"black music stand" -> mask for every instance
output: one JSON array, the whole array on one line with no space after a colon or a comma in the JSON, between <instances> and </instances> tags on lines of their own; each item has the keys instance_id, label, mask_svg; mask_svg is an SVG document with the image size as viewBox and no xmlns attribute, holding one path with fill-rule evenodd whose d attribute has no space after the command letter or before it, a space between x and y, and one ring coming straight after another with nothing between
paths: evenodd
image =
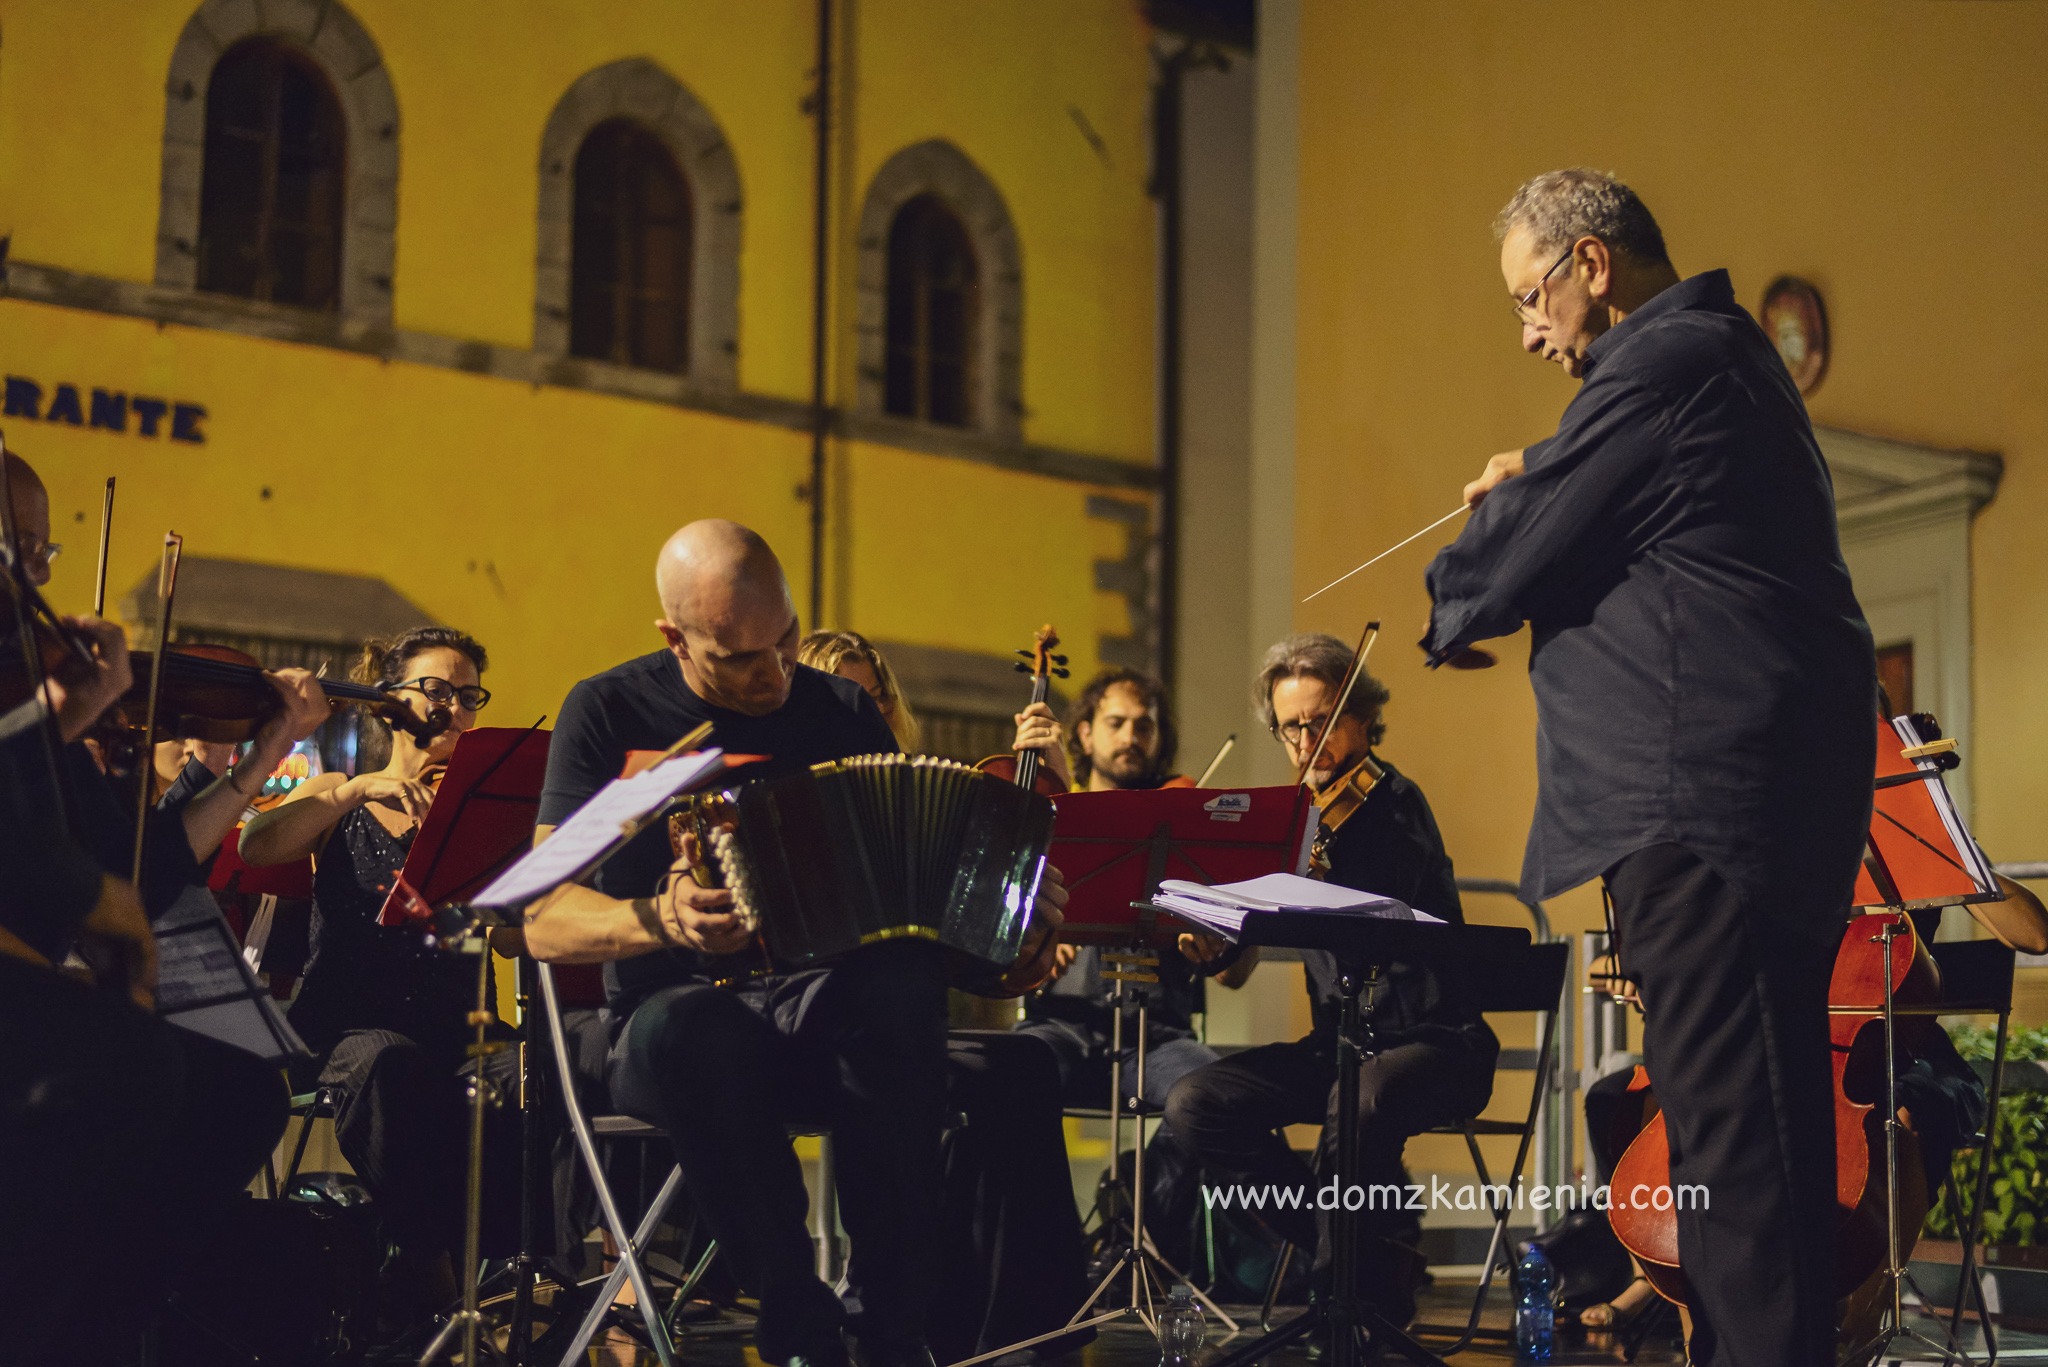
<instances>
[{"instance_id":1,"label":"black music stand","mask_svg":"<svg viewBox=\"0 0 2048 1367\"><path fill-rule=\"evenodd\" d=\"M1884 1037L1887 1245L1882 1273L1889 1293L1876 1335L1841 1359L1848 1363L1880 1361L1901 1338L1933 1352L1942 1363L1972 1363L1956 1337L1957 1315L1943 1331L1944 1343L1938 1343L1905 1322L1904 1291L1910 1284L1924 1305L1933 1305L1914 1282L1901 1249L1899 1221L1899 1138L1896 1029L1900 1016L1940 1014L1940 1008L1900 1007L1895 1003L1890 969L1894 943L1913 943L1908 912L2003 898L1990 868L1955 808L1941 776L1960 762L1954 741L1923 737L1919 717L1879 718L1873 817L1854 899L1857 908L1878 913L1883 925L1874 935L1887 964L1882 1002L1829 1007L1832 1014L1879 1015ZM1961 1272L1966 1284L1972 1271L1967 1250ZM1986 1116L1987 1135L1996 1124L1995 1108Z\"/></svg>"},{"instance_id":2,"label":"black music stand","mask_svg":"<svg viewBox=\"0 0 2048 1367\"><path fill-rule=\"evenodd\" d=\"M1448 925L1339 913L1275 911L1246 914L1239 944L1325 950L1336 956L1339 972L1336 1178L1340 1191L1356 1183L1359 1154L1357 1113L1360 1067L1373 1048L1369 988L1394 961L1455 965L1478 958L1513 954L1531 944L1529 932L1509 927ZM1444 1360L1371 1308L1358 1294L1356 1215L1340 1198L1331 1214L1332 1286L1328 1295L1285 1324L1210 1363L1208 1367L1244 1367L1320 1330L1329 1333L1329 1367L1363 1367L1368 1345L1394 1352L1423 1367L1444 1367Z\"/></svg>"},{"instance_id":3,"label":"black music stand","mask_svg":"<svg viewBox=\"0 0 2048 1367\"><path fill-rule=\"evenodd\" d=\"M474 892L530 849L551 736L538 722L531 728L475 728L460 737L435 800L379 915L379 924L435 926L434 906L452 903ZM525 1367L531 1359L535 1291L551 1271L564 1286L574 1285L536 1249L539 1223L535 1193L546 1170L543 1130L539 1119L546 1082L533 1025L534 993L530 963L523 957L514 961L517 977L521 1191L518 1252L478 1290L479 1299L495 1299L510 1290L509 1363ZM478 1087L485 1086L479 1057ZM484 1096L487 1105L504 1100Z\"/></svg>"}]
</instances>

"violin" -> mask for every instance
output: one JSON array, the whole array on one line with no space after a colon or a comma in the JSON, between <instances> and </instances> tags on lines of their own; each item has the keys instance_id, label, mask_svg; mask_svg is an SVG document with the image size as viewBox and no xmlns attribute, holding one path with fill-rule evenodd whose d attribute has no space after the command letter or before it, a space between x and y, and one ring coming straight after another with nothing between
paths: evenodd
<instances>
[{"instance_id":1,"label":"violin","mask_svg":"<svg viewBox=\"0 0 2048 1367\"><path fill-rule=\"evenodd\" d=\"M159 691L156 723L149 743L173 738L238 743L251 739L282 704L261 663L242 651L213 644L173 644L164 655L164 675ZM378 686L322 679L321 685L335 711L350 704L360 705L426 747L454 723L448 708L435 705L424 719ZM135 682L119 702L120 725L139 734L157 657L153 651L136 651L130 655Z\"/></svg>"},{"instance_id":2,"label":"violin","mask_svg":"<svg viewBox=\"0 0 2048 1367\"><path fill-rule=\"evenodd\" d=\"M1055 797L1068 790L1057 775L1044 769L1037 750L1008 752L988 757L975 764L975 768L1049 797ZM1047 623L1035 633L1032 649L1016 652L1022 658L1015 668L1032 676L1032 691L1028 706L1046 702L1050 678L1068 678L1067 657L1054 653L1060 642L1056 629Z\"/></svg>"},{"instance_id":3,"label":"violin","mask_svg":"<svg viewBox=\"0 0 2048 1367\"><path fill-rule=\"evenodd\" d=\"M1321 811L1319 830L1311 846L1311 865L1320 875L1329 873L1328 847L1343 826L1361 809L1378 782L1384 778L1384 771L1368 753L1349 770L1314 791L1313 802Z\"/></svg>"},{"instance_id":4,"label":"violin","mask_svg":"<svg viewBox=\"0 0 2048 1367\"><path fill-rule=\"evenodd\" d=\"M134 679L128 691L105 713L90 734L110 770L130 772L158 741L185 739L238 744L252 739L282 704L261 663L239 650L212 644L173 644L164 655L165 664L154 725L143 735L157 653L137 650L129 655ZM453 725L449 709L434 705L424 719L380 688L343 681L320 680L333 711L357 704L425 747Z\"/></svg>"},{"instance_id":5,"label":"violin","mask_svg":"<svg viewBox=\"0 0 2048 1367\"><path fill-rule=\"evenodd\" d=\"M1882 1005L1888 976L1896 1008L1927 1006L1939 1000L1939 976L1929 952L1904 912L1878 911L1854 917L1838 950L1829 989L1832 1084L1835 1117L1837 1234L1836 1297L1847 1296L1885 1264L1888 1223L1885 1166L1886 1129ZM1677 1304L1688 1304L1690 1292L1678 1259L1676 1200L1660 1211L1649 1205L1624 1204L1618 1194L1609 1213L1614 1231L1658 1293ZM1617 1193L1671 1189L1669 1137L1661 1110L1648 1120L1616 1165L1610 1189ZM1900 1129L1898 1227L1908 1241L1918 1235L1930 1204L1915 1133ZM1910 1064L1908 1042L1937 1027L1930 1015L1895 1015L1893 1069ZM1646 1088L1648 1077L1640 1068L1632 1091Z\"/></svg>"}]
</instances>

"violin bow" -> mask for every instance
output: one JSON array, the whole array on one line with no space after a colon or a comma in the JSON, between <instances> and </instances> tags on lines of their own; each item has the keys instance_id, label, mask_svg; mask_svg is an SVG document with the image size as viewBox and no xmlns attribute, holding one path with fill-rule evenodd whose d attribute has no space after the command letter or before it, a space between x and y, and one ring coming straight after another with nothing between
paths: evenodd
<instances>
[{"instance_id":1,"label":"violin bow","mask_svg":"<svg viewBox=\"0 0 2048 1367\"><path fill-rule=\"evenodd\" d=\"M1363 674L1365 663L1377 638L1381 623L1376 619L1368 622L1354 651L1354 659L1340 691L1337 702L1322 727L1317 744L1298 772L1296 781L1297 785L1306 784L1308 776L1326 746L1330 734L1341 717L1359 677Z\"/></svg>"},{"instance_id":2,"label":"violin bow","mask_svg":"<svg viewBox=\"0 0 2048 1367\"><path fill-rule=\"evenodd\" d=\"M94 616L103 618L105 614L105 605L111 521L115 496L116 480L114 476L108 476L105 483L93 607Z\"/></svg>"},{"instance_id":3,"label":"violin bow","mask_svg":"<svg viewBox=\"0 0 2048 1367\"><path fill-rule=\"evenodd\" d=\"M132 858L131 881L140 887L147 819L152 805L155 772L154 749L154 729L158 711L160 689L166 669L177 571L182 551L182 537L174 531L166 532L158 584L158 614L156 638L138 760L138 807Z\"/></svg>"},{"instance_id":4,"label":"violin bow","mask_svg":"<svg viewBox=\"0 0 2048 1367\"><path fill-rule=\"evenodd\" d=\"M1229 733L1207 766L1193 785L1198 788L1206 787L1209 780L1234 748L1237 740L1237 733Z\"/></svg>"}]
</instances>

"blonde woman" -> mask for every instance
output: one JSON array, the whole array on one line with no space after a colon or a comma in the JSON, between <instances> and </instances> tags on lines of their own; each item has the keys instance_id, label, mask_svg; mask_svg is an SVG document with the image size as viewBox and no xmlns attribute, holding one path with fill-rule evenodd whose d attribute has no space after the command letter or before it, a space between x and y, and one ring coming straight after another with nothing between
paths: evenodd
<instances>
[{"instance_id":1,"label":"blonde woman","mask_svg":"<svg viewBox=\"0 0 2048 1367\"><path fill-rule=\"evenodd\" d=\"M807 635L799 644L798 659L801 664L855 681L871 696L904 753L916 753L920 750L921 728L895 674L884 656L859 633L819 631Z\"/></svg>"}]
</instances>

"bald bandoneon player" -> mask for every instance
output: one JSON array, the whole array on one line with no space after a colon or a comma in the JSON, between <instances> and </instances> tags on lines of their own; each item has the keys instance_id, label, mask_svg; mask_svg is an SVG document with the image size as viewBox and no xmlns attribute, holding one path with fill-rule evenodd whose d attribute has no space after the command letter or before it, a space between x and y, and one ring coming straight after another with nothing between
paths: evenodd
<instances>
[{"instance_id":1,"label":"bald bandoneon player","mask_svg":"<svg viewBox=\"0 0 2048 1367\"><path fill-rule=\"evenodd\" d=\"M675 876L665 831L645 833L593 876L594 888L570 888L529 912L528 946L540 959L606 963L612 1104L668 1130L693 1198L760 1306L756 1348L767 1363L833 1367L846 1362L847 1307L815 1273L803 1173L788 1136L791 1126L831 1126L861 1306L853 1328L868 1367L929 1367L925 1328L938 1236L948 985L937 945L912 939L870 946L827 967L719 987L710 980L704 958L742 950L749 938L732 913L730 893ZM540 815L542 837L621 771L631 751L662 751L705 721L713 725L710 745L769 758L733 772L740 782L785 777L822 762L899 749L875 704L858 683L797 664L799 622L780 563L761 536L733 522L706 519L683 527L661 549L657 566L663 648L581 681L569 694L552 740ZM1034 942L1059 921L1057 883L1040 900Z\"/></svg>"}]
</instances>

